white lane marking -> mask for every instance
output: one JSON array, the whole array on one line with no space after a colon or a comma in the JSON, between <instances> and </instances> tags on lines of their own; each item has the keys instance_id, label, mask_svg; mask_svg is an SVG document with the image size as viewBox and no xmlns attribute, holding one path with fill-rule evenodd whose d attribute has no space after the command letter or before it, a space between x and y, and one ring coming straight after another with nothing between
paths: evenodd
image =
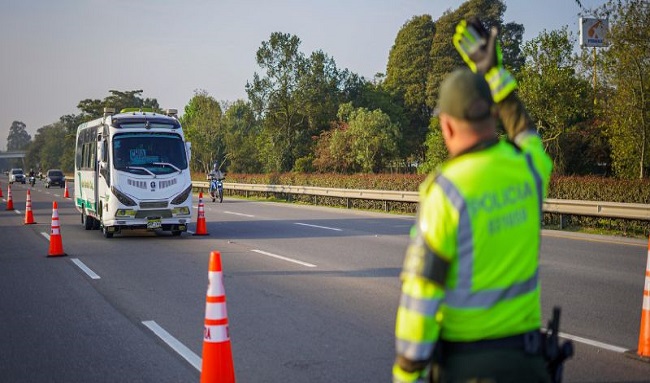
<instances>
[{"instance_id":1,"label":"white lane marking","mask_svg":"<svg viewBox=\"0 0 650 383\"><path fill-rule=\"evenodd\" d=\"M22 214L20 210L14 210L16 214Z\"/></svg>"},{"instance_id":2,"label":"white lane marking","mask_svg":"<svg viewBox=\"0 0 650 383\"><path fill-rule=\"evenodd\" d=\"M336 231L342 231L342 229L329 227L316 225L309 224L303 223L295 223L293 224L299 225L311 227L324 229Z\"/></svg>"},{"instance_id":3,"label":"white lane marking","mask_svg":"<svg viewBox=\"0 0 650 383\"><path fill-rule=\"evenodd\" d=\"M161 327L154 321L143 321L142 324L149 328L156 335L167 344L182 357L190 363L193 367L199 371L202 369L202 359Z\"/></svg>"},{"instance_id":4,"label":"white lane marking","mask_svg":"<svg viewBox=\"0 0 650 383\"><path fill-rule=\"evenodd\" d=\"M41 231L41 235L43 235L49 242L50 238L50 235L48 233L42 232Z\"/></svg>"},{"instance_id":5,"label":"white lane marking","mask_svg":"<svg viewBox=\"0 0 650 383\"><path fill-rule=\"evenodd\" d=\"M559 332L560 337L572 340L589 345L600 348L615 352L622 353L628 351L628 349L608 344L602 342L596 341L581 337Z\"/></svg>"},{"instance_id":6,"label":"white lane marking","mask_svg":"<svg viewBox=\"0 0 650 383\"><path fill-rule=\"evenodd\" d=\"M308 267L316 267L316 265L308 263L294 259L278 255L264 251L255 249L253 250L251 250L251 251L271 257L286 261L302 265Z\"/></svg>"},{"instance_id":7,"label":"white lane marking","mask_svg":"<svg viewBox=\"0 0 650 383\"><path fill-rule=\"evenodd\" d=\"M92 279L102 279L99 275L94 272L80 260L77 258L73 258L70 260L74 263Z\"/></svg>"},{"instance_id":8,"label":"white lane marking","mask_svg":"<svg viewBox=\"0 0 650 383\"><path fill-rule=\"evenodd\" d=\"M251 218L256 216L252 215L240 213L228 211L224 211L224 214L229 214L233 215L246 217Z\"/></svg>"}]
</instances>

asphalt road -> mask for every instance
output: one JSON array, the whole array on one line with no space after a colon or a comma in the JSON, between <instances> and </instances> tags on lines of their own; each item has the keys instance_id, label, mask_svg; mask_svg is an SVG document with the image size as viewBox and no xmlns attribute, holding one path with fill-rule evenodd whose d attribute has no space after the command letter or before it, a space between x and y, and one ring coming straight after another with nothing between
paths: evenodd
<instances>
[{"instance_id":1,"label":"asphalt road","mask_svg":"<svg viewBox=\"0 0 650 383\"><path fill-rule=\"evenodd\" d=\"M6 211L4 202L0 204L0 382L188 382L199 381L209 253L214 250L221 252L235 372L239 382L388 382L394 354L394 318L399 296L399 273L413 217L315 207L246 201L226 197L222 204L205 201L208 236L175 236L132 231L106 240L99 231L85 231L71 199L63 199L63 189L44 189L40 184L31 192L35 225L23 225L26 185L13 185L14 211ZM650 364L625 356L624 351L637 348L647 248L647 241L544 232L541 255L542 301L546 320L555 304L563 308L561 332L576 341L576 356L566 365L565 382L650 382ZM46 258L49 242L42 233L49 234L53 200L58 201L65 257ZM1 185L6 201L7 183L3 178Z\"/></svg>"}]
</instances>

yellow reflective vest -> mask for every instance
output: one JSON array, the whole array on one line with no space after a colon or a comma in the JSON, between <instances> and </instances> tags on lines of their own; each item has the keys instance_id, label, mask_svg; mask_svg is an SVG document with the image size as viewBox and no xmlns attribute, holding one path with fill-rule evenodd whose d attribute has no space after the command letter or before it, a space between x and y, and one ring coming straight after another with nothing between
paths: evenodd
<instances>
[{"instance_id":1,"label":"yellow reflective vest","mask_svg":"<svg viewBox=\"0 0 650 383\"><path fill-rule=\"evenodd\" d=\"M535 131L530 130L519 134L516 145L503 139L448 160L420 186L420 202L417 219L411 233L411 241L406 253L402 275L402 293L396 319L396 342L397 360L393 368L394 382L414 382L423 377L425 366L430 361L434 347L439 340L463 342L499 338L523 333L540 328L541 318L538 262L543 201L546 195L553 162L545 152L540 138Z\"/></svg>"}]
</instances>

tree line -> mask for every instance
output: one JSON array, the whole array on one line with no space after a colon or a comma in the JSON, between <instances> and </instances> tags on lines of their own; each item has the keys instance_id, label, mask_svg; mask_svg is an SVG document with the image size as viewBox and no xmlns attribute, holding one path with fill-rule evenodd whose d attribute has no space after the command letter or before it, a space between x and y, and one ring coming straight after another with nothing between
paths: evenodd
<instances>
[{"instance_id":1,"label":"tree line","mask_svg":"<svg viewBox=\"0 0 650 383\"><path fill-rule=\"evenodd\" d=\"M247 99L220 102L203 90L197 90L186 106L180 119L188 140L192 142L192 171L207 172L215 162L224 170L237 173L328 172L345 173L429 172L446 159L447 155L435 115L439 86L445 75L464 64L451 43L456 24L462 19L477 15L489 26L499 26L504 61L519 81L519 94L540 132L558 175L604 175L625 178L645 178L650 170L647 147L650 142L650 4L643 0L610 0L598 8L581 11L583 16L608 18L610 26L607 48L577 49L577 35L566 26L557 30L543 31L530 41L523 42L524 25L502 20L507 6L501 0L468 0L455 9L446 10L436 21L429 15L414 16L401 27L390 50L385 72L369 79L337 66L334 58L321 50L306 54L300 50L300 37L277 31L255 51L259 69L245 85ZM156 99L142 99L142 90L124 91L111 90L104 100L85 99L78 103L79 114L62 116L57 122L40 128L32 141L20 120L13 123L7 141L8 149L27 149L26 163L44 168L59 167L69 172L73 167L74 135L79 124L102 115L103 107L145 107L160 110Z\"/></svg>"}]
</instances>

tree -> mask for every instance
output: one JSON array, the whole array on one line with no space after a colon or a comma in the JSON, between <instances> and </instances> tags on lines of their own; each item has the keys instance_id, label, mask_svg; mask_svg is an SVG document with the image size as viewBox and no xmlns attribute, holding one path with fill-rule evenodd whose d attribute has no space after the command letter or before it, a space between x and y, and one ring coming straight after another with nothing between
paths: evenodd
<instances>
[{"instance_id":1,"label":"tree","mask_svg":"<svg viewBox=\"0 0 650 383\"><path fill-rule=\"evenodd\" d=\"M418 167L418 174L427 174L432 172L448 158L448 151L445 144L440 125L439 118L436 116L431 119L431 129L427 136L425 144L427 148L427 157L425 162Z\"/></svg>"},{"instance_id":2,"label":"tree","mask_svg":"<svg viewBox=\"0 0 650 383\"><path fill-rule=\"evenodd\" d=\"M320 50L312 53L306 61L305 73L300 77L298 86L296 90L296 100L303 109L303 113L307 119L310 135L317 135L321 132L328 129L330 122L336 119L336 115L342 94L340 88L343 81L342 75L339 71L334 60Z\"/></svg>"},{"instance_id":3,"label":"tree","mask_svg":"<svg viewBox=\"0 0 650 383\"><path fill-rule=\"evenodd\" d=\"M229 171L239 173L252 173L261 172L263 167L259 160L259 155L257 147L257 138L260 134L261 128L258 122L255 118L251 105L243 100L238 100L228 107L223 116L222 123L227 159L226 167Z\"/></svg>"},{"instance_id":4,"label":"tree","mask_svg":"<svg viewBox=\"0 0 650 383\"><path fill-rule=\"evenodd\" d=\"M452 40L457 25L461 20L476 16L480 18L486 28L494 26L500 29L499 37L503 55L504 64L513 72L517 72L523 61L520 46L523 36L524 29L521 24L511 23L504 24L503 19L506 7L502 0L468 0L455 10L446 12L434 23L435 33L431 47L431 67L426 80L426 102L430 110L435 110L438 100L439 87L444 78L456 68L466 66L453 45ZM425 144L427 151L425 160L420 162L419 173L426 173L436 168L448 156L441 134L437 131L440 129L437 118L432 118L430 124L431 131L427 136Z\"/></svg>"},{"instance_id":5,"label":"tree","mask_svg":"<svg viewBox=\"0 0 650 383\"><path fill-rule=\"evenodd\" d=\"M221 128L221 120L222 112L220 104L204 90L196 90L194 96L185 107L184 115L181 117L180 121L183 127L187 141L192 142L192 157L191 161L192 169L206 173L210 171L215 162L219 164L224 161L226 152L224 142L224 134Z\"/></svg>"},{"instance_id":6,"label":"tree","mask_svg":"<svg viewBox=\"0 0 650 383\"><path fill-rule=\"evenodd\" d=\"M521 63L521 57L519 47L523 35L524 29L521 24L511 23L503 24L503 17L506 7L502 0L468 0L454 11L446 11L435 23L435 34L432 44L431 54L432 60L432 69L427 78L427 103L433 111L437 102L439 87L445 76L456 68L465 65L460 56L453 46L452 39L457 24L462 20L475 16L480 18L487 29L495 25L501 31L499 36L502 48L504 62L509 69L517 72L517 65Z\"/></svg>"},{"instance_id":7,"label":"tree","mask_svg":"<svg viewBox=\"0 0 650 383\"><path fill-rule=\"evenodd\" d=\"M65 115L60 117L59 122L65 129L65 138L63 143L64 147L60 160L60 167L63 171L68 172L73 171L74 169L76 138L77 127L86 120L83 115L78 115L72 114L70 115Z\"/></svg>"},{"instance_id":8,"label":"tree","mask_svg":"<svg viewBox=\"0 0 650 383\"><path fill-rule=\"evenodd\" d=\"M13 121L7 139L7 151L18 150L24 150L29 144L31 140L31 136L26 132L26 126L23 122L19 121Z\"/></svg>"},{"instance_id":9,"label":"tree","mask_svg":"<svg viewBox=\"0 0 650 383\"><path fill-rule=\"evenodd\" d=\"M350 114L348 122L349 125L348 134L352 143L352 148L356 159L356 163L360 165L362 171L368 173L373 173L384 171L391 162L395 160L398 154L397 143L401 138L397 124L392 123L389 116L380 110L370 111L364 108L358 108Z\"/></svg>"},{"instance_id":10,"label":"tree","mask_svg":"<svg viewBox=\"0 0 650 383\"><path fill-rule=\"evenodd\" d=\"M557 174L574 173L566 164L577 161L573 158L582 154L568 150L570 143L565 140L566 135L577 129L581 129L579 124L591 119L593 115L593 92L588 80L578 75L576 71L577 57L573 52L575 39L566 26L559 30L549 32L545 31L524 45L523 51L526 60L518 75L520 96L540 132L555 165L554 170Z\"/></svg>"},{"instance_id":11,"label":"tree","mask_svg":"<svg viewBox=\"0 0 650 383\"><path fill-rule=\"evenodd\" d=\"M33 168L35 171L39 169L43 171L52 168L62 168L61 164L61 160L64 156L66 149L66 137L67 133L65 125L60 121L53 124L44 126L38 129L33 142L29 147L25 160L29 168Z\"/></svg>"},{"instance_id":12,"label":"tree","mask_svg":"<svg viewBox=\"0 0 650 383\"><path fill-rule=\"evenodd\" d=\"M406 111L408 123L401 125L403 137L401 151L404 158L412 156L420 161L424 159L425 152L423 144L428 128L429 120L432 110L426 102L427 75L432 69L431 50L435 27L430 15L415 16L402 26L389 53L386 78L383 84L384 88L396 98Z\"/></svg>"},{"instance_id":13,"label":"tree","mask_svg":"<svg viewBox=\"0 0 650 383\"><path fill-rule=\"evenodd\" d=\"M603 106L602 115L608 126L607 132L612 150L612 166L617 176L643 178L647 173L650 166L648 151L650 143L650 27L650 3L643 0L611 0L599 9L601 16L609 15L610 29L607 39L611 46L603 52L605 64L603 68L603 76L610 90Z\"/></svg>"},{"instance_id":14,"label":"tree","mask_svg":"<svg viewBox=\"0 0 650 383\"><path fill-rule=\"evenodd\" d=\"M79 102L77 108L81 110L87 121L102 116L104 107L112 107L117 112L125 108L141 108L152 109L156 112L161 112L157 99L151 98L141 99L142 90L121 91L115 90L109 90L110 95L101 100L97 99L86 99Z\"/></svg>"},{"instance_id":15,"label":"tree","mask_svg":"<svg viewBox=\"0 0 650 383\"><path fill-rule=\"evenodd\" d=\"M286 171L291 170L297 157L296 153L304 152L295 144L304 138L307 125L306 117L296 99L297 93L302 76L307 72L307 62L303 54L299 51L300 39L296 36L274 31L270 37L269 41L264 41L256 54L257 63L265 72L263 77L256 72L251 83L246 83L246 91L253 107L258 116L263 120L264 133L261 137L265 138L263 151L266 161L267 171Z\"/></svg>"}]
</instances>

